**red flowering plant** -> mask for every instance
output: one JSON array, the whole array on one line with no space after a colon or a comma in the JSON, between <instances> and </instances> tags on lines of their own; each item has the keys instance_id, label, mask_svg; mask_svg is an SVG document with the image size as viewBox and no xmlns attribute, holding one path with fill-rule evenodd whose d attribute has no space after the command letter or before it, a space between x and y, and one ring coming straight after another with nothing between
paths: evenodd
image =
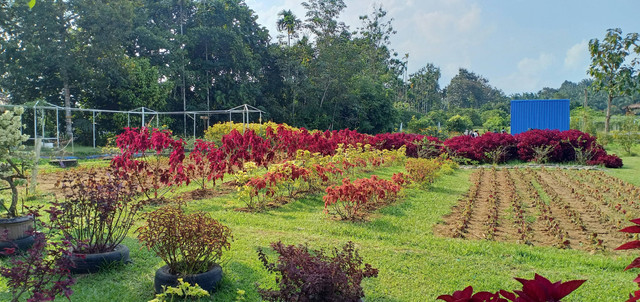
<instances>
[{"instance_id":1,"label":"red flowering plant","mask_svg":"<svg viewBox=\"0 0 640 302\"><path fill-rule=\"evenodd\" d=\"M565 282L558 281L553 284L547 279L535 273L534 279L530 280L518 278L514 278L523 285L522 289L511 292L500 290L495 293L485 292L481 292L473 293L473 288L470 286L461 291L457 291L452 295L442 295L436 298L448 302L505 302L509 301L514 302L559 302L563 298L568 295L582 285L587 280L573 280Z\"/></svg>"},{"instance_id":2,"label":"red flowering plant","mask_svg":"<svg viewBox=\"0 0 640 302\"><path fill-rule=\"evenodd\" d=\"M242 134L234 128L230 133L222 137L222 144L220 148L227 162L227 172L232 173L236 170L242 169L245 162L254 162L259 166L266 166L273 161L275 154L270 141L257 135L254 131L250 130L246 131Z\"/></svg>"},{"instance_id":3,"label":"red flowering plant","mask_svg":"<svg viewBox=\"0 0 640 302\"><path fill-rule=\"evenodd\" d=\"M216 147L214 143L201 140L196 140L193 146L193 149L189 155L186 170L188 178L192 181L198 183L202 190L205 190L208 184L212 182L215 185L216 180L222 180L227 169L227 163L225 154L221 149Z\"/></svg>"},{"instance_id":4,"label":"red flowering plant","mask_svg":"<svg viewBox=\"0 0 640 302\"><path fill-rule=\"evenodd\" d=\"M483 154L479 154L477 150L474 145L476 138L466 135L460 135L462 136L456 136L448 139L443 142L448 154L452 156L454 159L459 158L465 159L468 161L473 161L480 162L483 158Z\"/></svg>"},{"instance_id":5,"label":"red flowering plant","mask_svg":"<svg viewBox=\"0 0 640 302\"><path fill-rule=\"evenodd\" d=\"M172 186L179 185L185 182L189 183L183 163L185 156L183 140L173 138L170 130L163 130L144 128L127 128L117 137L116 142L122 153L112 160L112 165L121 178L127 179L131 177L148 199L158 199L168 192ZM168 159L164 156L168 153Z\"/></svg>"}]
</instances>

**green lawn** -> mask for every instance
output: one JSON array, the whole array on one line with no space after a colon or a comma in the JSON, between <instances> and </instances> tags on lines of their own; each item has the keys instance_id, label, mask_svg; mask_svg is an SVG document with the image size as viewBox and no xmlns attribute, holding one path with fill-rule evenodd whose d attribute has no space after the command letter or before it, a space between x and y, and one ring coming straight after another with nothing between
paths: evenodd
<instances>
[{"instance_id":1,"label":"green lawn","mask_svg":"<svg viewBox=\"0 0 640 302\"><path fill-rule=\"evenodd\" d=\"M246 290L246 301L260 301L254 284L274 285L274 278L267 273L258 260L256 250L267 247L272 242L280 240L287 244L305 243L314 248L331 248L352 240L359 247L361 256L379 270L379 277L363 281L367 301L434 301L437 295L451 293L472 284L475 290L495 291L499 289L518 289L518 284L513 277L532 278L535 271L551 280L588 279L586 283L563 301L622 301L638 286L632 282L638 272L622 272L632 259L633 254L591 254L579 251L482 241L442 238L432 235L432 228L468 188L469 171L458 171L454 174L442 177L428 190L409 189L405 198L392 206L380 210L367 222L352 223L328 219L323 213L323 203L320 195L296 201L280 208L260 213L246 213L233 210L245 205L235 198L235 194L189 203L190 209L207 211L232 229L235 239L222 264L225 276L218 292L210 301L235 301L237 289ZM131 249L133 264L119 266L98 274L79 276L71 301L147 301L153 298L153 278L155 270L164 264L161 260L140 247L132 232L125 242ZM609 172L614 175L640 185L637 174L640 164L636 158L625 158L625 168ZM401 171L400 166L380 170L375 173L387 178L394 172ZM0 279L0 301L8 300L6 284Z\"/></svg>"}]
</instances>

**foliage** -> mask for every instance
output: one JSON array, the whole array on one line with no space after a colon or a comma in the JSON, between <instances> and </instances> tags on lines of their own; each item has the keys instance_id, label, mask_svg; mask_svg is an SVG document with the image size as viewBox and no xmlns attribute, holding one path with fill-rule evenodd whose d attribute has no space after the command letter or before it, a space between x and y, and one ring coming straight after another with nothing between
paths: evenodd
<instances>
[{"instance_id":1,"label":"foliage","mask_svg":"<svg viewBox=\"0 0 640 302\"><path fill-rule=\"evenodd\" d=\"M11 192L11 204L7 207L1 202L2 207L6 209L8 217L14 217L18 216L18 186L17 181L27 179L27 175L26 170L32 166L33 156L32 152L28 152L24 151L23 142L27 141L28 135L21 134L21 115L25 110L21 107L17 107L12 111L5 111L0 117L0 180L7 183Z\"/></svg>"},{"instance_id":2,"label":"foliage","mask_svg":"<svg viewBox=\"0 0 640 302\"><path fill-rule=\"evenodd\" d=\"M232 122L223 122L214 124L204 131L204 136L205 140L215 143L219 145L222 141L223 136L231 133L234 129L242 134L244 131L251 130L260 137L265 138L267 133L266 129L271 128L276 131L281 124L284 129L292 131L299 131L300 129L290 126L284 123L277 124L271 121L263 123L236 123Z\"/></svg>"},{"instance_id":3,"label":"foliage","mask_svg":"<svg viewBox=\"0 0 640 302\"><path fill-rule=\"evenodd\" d=\"M472 128L473 127L473 123L469 117L465 116L458 115L454 115L446 121L445 126L445 127L448 131L457 132L464 132L464 131Z\"/></svg>"},{"instance_id":4,"label":"foliage","mask_svg":"<svg viewBox=\"0 0 640 302\"><path fill-rule=\"evenodd\" d=\"M447 160L444 161L438 158L431 159L427 159L419 158L420 159L409 158L406 163L405 168L408 174L412 181L424 187L429 185L434 182L436 178L440 175L440 171L443 166L443 162L452 162Z\"/></svg>"},{"instance_id":5,"label":"foliage","mask_svg":"<svg viewBox=\"0 0 640 302\"><path fill-rule=\"evenodd\" d=\"M270 247L278 254L278 260L271 264L262 249L258 249L258 257L268 271L276 274L276 282L279 289L258 289L263 299L267 301L302 301L306 302L317 301L346 301L355 302L364 297L364 292L361 286L361 281L365 278L377 277L378 271L369 264L363 265L363 261L353 243L349 242L343 246L341 250L335 249L330 257L322 250L310 250L307 246L301 245L297 247L292 245L286 246L280 242L273 242Z\"/></svg>"},{"instance_id":6,"label":"foliage","mask_svg":"<svg viewBox=\"0 0 640 302\"><path fill-rule=\"evenodd\" d=\"M602 90L607 92L608 96L605 124L605 132L609 133L609 127L612 103L613 98L629 94L634 89L635 84L633 78L635 72L631 64L637 64L638 56L632 59L628 58L629 54L635 50L637 53L639 37L637 33L629 33L626 37L622 38L622 31L620 28L608 29L604 39L600 41L596 39L589 40L589 49L591 57L591 64L588 71L589 75L595 78L592 88L596 91Z\"/></svg>"},{"instance_id":7,"label":"foliage","mask_svg":"<svg viewBox=\"0 0 640 302\"><path fill-rule=\"evenodd\" d=\"M395 183L387 180L381 179L373 174L370 179L364 178L358 179L352 182L348 178L344 178L341 185L331 186L326 188L326 194L323 198L325 205L325 213L339 216L342 220L351 220L359 218L363 209L367 206L378 204L383 204L395 200L402 187Z\"/></svg>"},{"instance_id":8,"label":"foliage","mask_svg":"<svg viewBox=\"0 0 640 302\"><path fill-rule=\"evenodd\" d=\"M126 179L130 178L149 199L157 199L166 193L171 186L180 184L184 182L189 183L183 163L185 157L184 150L184 143L181 138L177 140L172 137L171 131L167 130L150 129L146 128L125 128L124 132L119 135L116 142L122 153L112 160L112 165L119 176ZM168 164L164 156L164 152L169 152Z\"/></svg>"},{"instance_id":9,"label":"foliage","mask_svg":"<svg viewBox=\"0 0 640 302\"><path fill-rule=\"evenodd\" d=\"M559 301L582 285L587 280L573 280L565 282L560 281L552 283L547 279L535 273L534 279L530 280L518 278L514 278L523 285L522 290L516 290L512 293L504 290L500 290L495 293L484 292L480 292L473 294L473 288L470 286L461 291L457 291L452 295L440 295L437 299L449 302L507 302L507 300L513 302L552 302Z\"/></svg>"},{"instance_id":10,"label":"foliage","mask_svg":"<svg viewBox=\"0 0 640 302\"><path fill-rule=\"evenodd\" d=\"M632 219L631 222L636 225L625 227L619 231L631 234L636 234L640 233L640 219ZM635 249L640 248L640 240L632 240L634 241L627 242L616 248L616 250L622 250ZM625 271L634 268L640 268L640 257L637 257L624 269ZM631 294L630 294L628 302L636 301L640 300L640 290L638 290ZM640 273L634 281L640 285Z\"/></svg>"},{"instance_id":11,"label":"foliage","mask_svg":"<svg viewBox=\"0 0 640 302\"><path fill-rule=\"evenodd\" d=\"M70 239L74 252L80 254L102 253L112 251L122 242L136 221L136 213L143 207L143 202L136 200L138 193L138 186L131 181L121 180L110 171L103 175L99 175L96 171L66 175L57 182L65 197L63 201L52 202L50 221L52 225L60 229L63 234Z\"/></svg>"},{"instance_id":12,"label":"foliage","mask_svg":"<svg viewBox=\"0 0 640 302\"><path fill-rule=\"evenodd\" d=\"M188 179L199 184L202 189L206 189L207 184L212 181L215 186L216 180L222 180L227 169L227 163L226 158L222 150L216 147L214 143L200 140L197 140L193 145L193 149L190 153L188 158L189 160L186 165L186 173Z\"/></svg>"},{"instance_id":13,"label":"foliage","mask_svg":"<svg viewBox=\"0 0 640 302\"><path fill-rule=\"evenodd\" d=\"M497 132L500 131L508 126L506 120L500 116L493 116L489 118L482 124L485 129L490 129L488 130L493 131Z\"/></svg>"},{"instance_id":14,"label":"foliage","mask_svg":"<svg viewBox=\"0 0 640 302\"><path fill-rule=\"evenodd\" d=\"M55 229L40 221L43 228L48 230L48 234L33 230L28 231L34 236L34 243L24 254L16 255L8 261L8 266L0 266L0 275L5 278L12 295L12 302L17 302L25 294L29 295L28 301L52 301L57 295L63 295L68 299L73 292L70 287L75 283L75 279L71 276L69 269L73 264L70 259L71 253L71 246L69 240L59 240L58 234ZM7 248L0 254L10 255L16 252L16 248ZM31 215L38 217L38 210L30 210Z\"/></svg>"},{"instance_id":15,"label":"foliage","mask_svg":"<svg viewBox=\"0 0 640 302\"><path fill-rule=\"evenodd\" d=\"M631 151L632 147L640 142L640 125L638 120L633 116L626 116L620 130L612 131L612 136L614 141L623 148L623 149L627 154L631 155Z\"/></svg>"},{"instance_id":16,"label":"foliage","mask_svg":"<svg viewBox=\"0 0 640 302\"><path fill-rule=\"evenodd\" d=\"M185 213L183 208L178 204L165 206L144 215L145 219L143 226L137 229L138 239L149 249L154 251L167 265L172 274L188 275L206 272L220 259L224 250L229 250L232 238L230 229L211 217L208 213L203 212Z\"/></svg>"},{"instance_id":17,"label":"foliage","mask_svg":"<svg viewBox=\"0 0 640 302\"><path fill-rule=\"evenodd\" d=\"M183 278L178 278L178 284L176 287L168 286L163 286L163 292L156 295L155 299L148 301L151 302L160 302L173 301L174 297L179 297L185 299L195 299L199 300L203 297L208 297L210 296L209 292L201 288L198 284L192 285L188 282L184 282ZM168 296L171 299L167 300Z\"/></svg>"},{"instance_id":18,"label":"foliage","mask_svg":"<svg viewBox=\"0 0 640 302\"><path fill-rule=\"evenodd\" d=\"M222 144L220 148L227 162L227 173L234 172L234 169L239 169L243 167L245 162L253 162L258 166L262 166L266 167L274 158L274 151L271 145L270 141L257 135L251 130L244 132L244 134L240 134L237 130L233 129L230 133L222 137Z\"/></svg>"}]
</instances>

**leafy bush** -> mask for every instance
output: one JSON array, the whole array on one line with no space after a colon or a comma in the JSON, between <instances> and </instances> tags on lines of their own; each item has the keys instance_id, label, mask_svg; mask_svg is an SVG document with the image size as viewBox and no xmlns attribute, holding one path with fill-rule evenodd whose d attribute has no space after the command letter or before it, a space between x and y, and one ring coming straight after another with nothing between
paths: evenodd
<instances>
[{"instance_id":1,"label":"leafy bush","mask_svg":"<svg viewBox=\"0 0 640 302\"><path fill-rule=\"evenodd\" d=\"M323 198L325 205L325 213L330 214L338 215L341 219L345 220L358 218L363 208L369 204L383 203L394 200L402 188L394 182L378 178L375 174L368 179L364 178L356 180L352 182L347 178L343 179L342 185L331 186L326 188L326 194Z\"/></svg>"},{"instance_id":2,"label":"leafy bush","mask_svg":"<svg viewBox=\"0 0 640 302\"><path fill-rule=\"evenodd\" d=\"M472 128L474 124L470 118L468 116L454 115L446 121L445 126L445 127L448 131L459 132L464 132L464 131Z\"/></svg>"},{"instance_id":3,"label":"leafy bush","mask_svg":"<svg viewBox=\"0 0 640 302\"><path fill-rule=\"evenodd\" d=\"M415 159L411 158L406 161L405 168L409 176L413 182L419 184L424 187L430 185L439 176L439 172L441 168L442 164L439 159Z\"/></svg>"},{"instance_id":4,"label":"leafy bush","mask_svg":"<svg viewBox=\"0 0 640 302\"><path fill-rule=\"evenodd\" d=\"M371 144L377 148L383 150L396 150L403 146L406 148L406 155L410 157L418 157L418 143L426 139L427 141L432 142L439 142L439 140L435 138L431 137L427 137L423 135L400 132L396 133L386 133L378 134L371 140Z\"/></svg>"},{"instance_id":5,"label":"leafy bush","mask_svg":"<svg viewBox=\"0 0 640 302\"><path fill-rule=\"evenodd\" d=\"M124 132L118 136L116 142L122 153L112 160L112 165L116 170L120 177L133 179L148 199L157 199L169 191L169 189L163 190L174 185L178 185L184 182L189 183L183 164L185 156L184 149L184 143L181 138L177 140L172 137L171 131L145 128L125 128ZM168 162L164 156L164 152L169 152Z\"/></svg>"},{"instance_id":6,"label":"leafy bush","mask_svg":"<svg viewBox=\"0 0 640 302\"><path fill-rule=\"evenodd\" d=\"M334 249L332 256L327 256L323 250L311 250L306 246L301 245L297 247L292 245L286 246L280 242L270 244L272 248L278 255L278 260L271 264L262 249L258 249L258 257L268 271L276 274L276 282L279 289L257 289L265 301L288 301L311 302L320 301L333 302L356 302L365 295L361 285L361 281L365 278L376 277L379 271L368 264L363 265L363 261L353 243L349 242L343 246L341 251Z\"/></svg>"},{"instance_id":7,"label":"leafy bush","mask_svg":"<svg viewBox=\"0 0 640 302\"><path fill-rule=\"evenodd\" d=\"M206 272L220 259L224 250L229 250L232 237L230 229L211 217L208 213L203 212L185 213L179 203L162 207L152 212L145 214L145 222L137 231L139 240L148 248L154 251L158 256L164 260L172 274L188 275Z\"/></svg>"},{"instance_id":8,"label":"leafy bush","mask_svg":"<svg viewBox=\"0 0 640 302\"><path fill-rule=\"evenodd\" d=\"M57 295L63 295L68 299L73 292L70 287L76 282L68 268L74 266L70 259L71 253L69 240L56 240L52 238L61 238L57 230L42 222L38 221L43 228L48 230L47 234L33 230L28 231L34 236L34 243L26 252L10 259L7 266L0 267L0 275L6 279L6 284L10 289L12 296L11 302L17 302L25 294L29 295L28 301L53 301ZM6 248L1 254L6 255L11 255L16 252L16 248ZM29 213L34 217L40 216L36 209Z\"/></svg>"},{"instance_id":9,"label":"leafy bush","mask_svg":"<svg viewBox=\"0 0 640 302\"><path fill-rule=\"evenodd\" d=\"M99 176L94 170L84 174L75 174L71 177L68 173L58 182L65 196L63 201L52 203L50 219L52 224L61 230L63 234L71 240L74 252L85 254L109 252L114 250L116 246L122 242L135 222L135 215L144 204L135 199L138 192L138 186L132 182L118 179L111 172L104 176Z\"/></svg>"},{"instance_id":10,"label":"leafy bush","mask_svg":"<svg viewBox=\"0 0 640 302\"><path fill-rule=\"evenodd\" d=\"M269 140L261 137L251 130L247 131L242 134L236 130L234 128L230 133L222 137L222 144L220 148L227 162L227 172L234 172L234 169L241 169L246 162L254 162L256 165L265 167L274 160L274 151Z\"/></svg>"},{"instance_id":11,"label":"leafy bush","mask_svg":"<svg viewBox=\"0 0 640 302\"><path fill-rule=\"evenodd\" d=\"M202 189L206 189L207 184L212 181L215 185L215 180L222 180L227 169L227 161L225 160L225 156L222 150L216 147L214 143L200 140L196 140L190 153L188 158L189 160L186 166L187 175L190 180L199 184Z\"/></svg>"}]
</instances>

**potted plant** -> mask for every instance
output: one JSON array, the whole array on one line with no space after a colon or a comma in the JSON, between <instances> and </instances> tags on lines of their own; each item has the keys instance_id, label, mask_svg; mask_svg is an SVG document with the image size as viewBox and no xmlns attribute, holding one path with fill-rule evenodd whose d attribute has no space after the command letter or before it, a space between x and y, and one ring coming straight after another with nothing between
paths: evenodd
<instances>
[{"instance_id":1,"label":"potted plant","mask_svg":"<svg viewBox=\"0 0 640 302\"><path fill-rule=\"evenodd\" d=\"M215 288L222 278L222 269L218 263L224 250L229 250L232 237L230 229L221 224L207 213L203 212L185 213L180 203L168 205L146 214L146 220L143 226L138 229L138 239L148 248L156 253L167 264L156 271L154 285L156 293L161 293L163 286L178 286L178 277L191 284L196 284L210 293L215 292Z\"/></svg>"},{"instance_id":2,"label":"potted plant","mask_svg":"<svg viewBox=\"0 0 640 302\"><path fill-rule=\"evenodd\" d=\"M0 250L7 248L18 248L23 250L29 247L33 243L34 239L32 235L29 235L29 231L33 229L34 223L33 217L29 215L22 215L18 208L18 186L20 182L27 179L27 170L32 166L33 158L32 152L28 152L24 150L23 143L28 139L28 135L21 134L21 115L25 110L21 107L17 107L12 111L5 111L0 117L0 190L11 190L11 201L7 205L4 201L0 199L0 210L4 210L5 214L0 214Z\"/></svg>"},{"instance_id":3,"label":"potted plant","mask_svg":"<svg viewBox=\"0 0 640 302\"><path fill-rule=\"evenodd\" d=\"M62 231L65 236L69 238L72 244L72 254L71 259L75 266L70 269L77 273L93 273L98 271L107 264L118 262L129 262L129 249L122 242L135 222L136 213L142 208L143 202L136 198L139 191L137 186L133 182L116 178L111 171L107 170L106 174L99 175L96 171L90 171L83 174L67 174L59 181L59 185L63 191L65 196L64 201L54 202L49 210L51 223Z\"/></svg>"}]
</instances>

